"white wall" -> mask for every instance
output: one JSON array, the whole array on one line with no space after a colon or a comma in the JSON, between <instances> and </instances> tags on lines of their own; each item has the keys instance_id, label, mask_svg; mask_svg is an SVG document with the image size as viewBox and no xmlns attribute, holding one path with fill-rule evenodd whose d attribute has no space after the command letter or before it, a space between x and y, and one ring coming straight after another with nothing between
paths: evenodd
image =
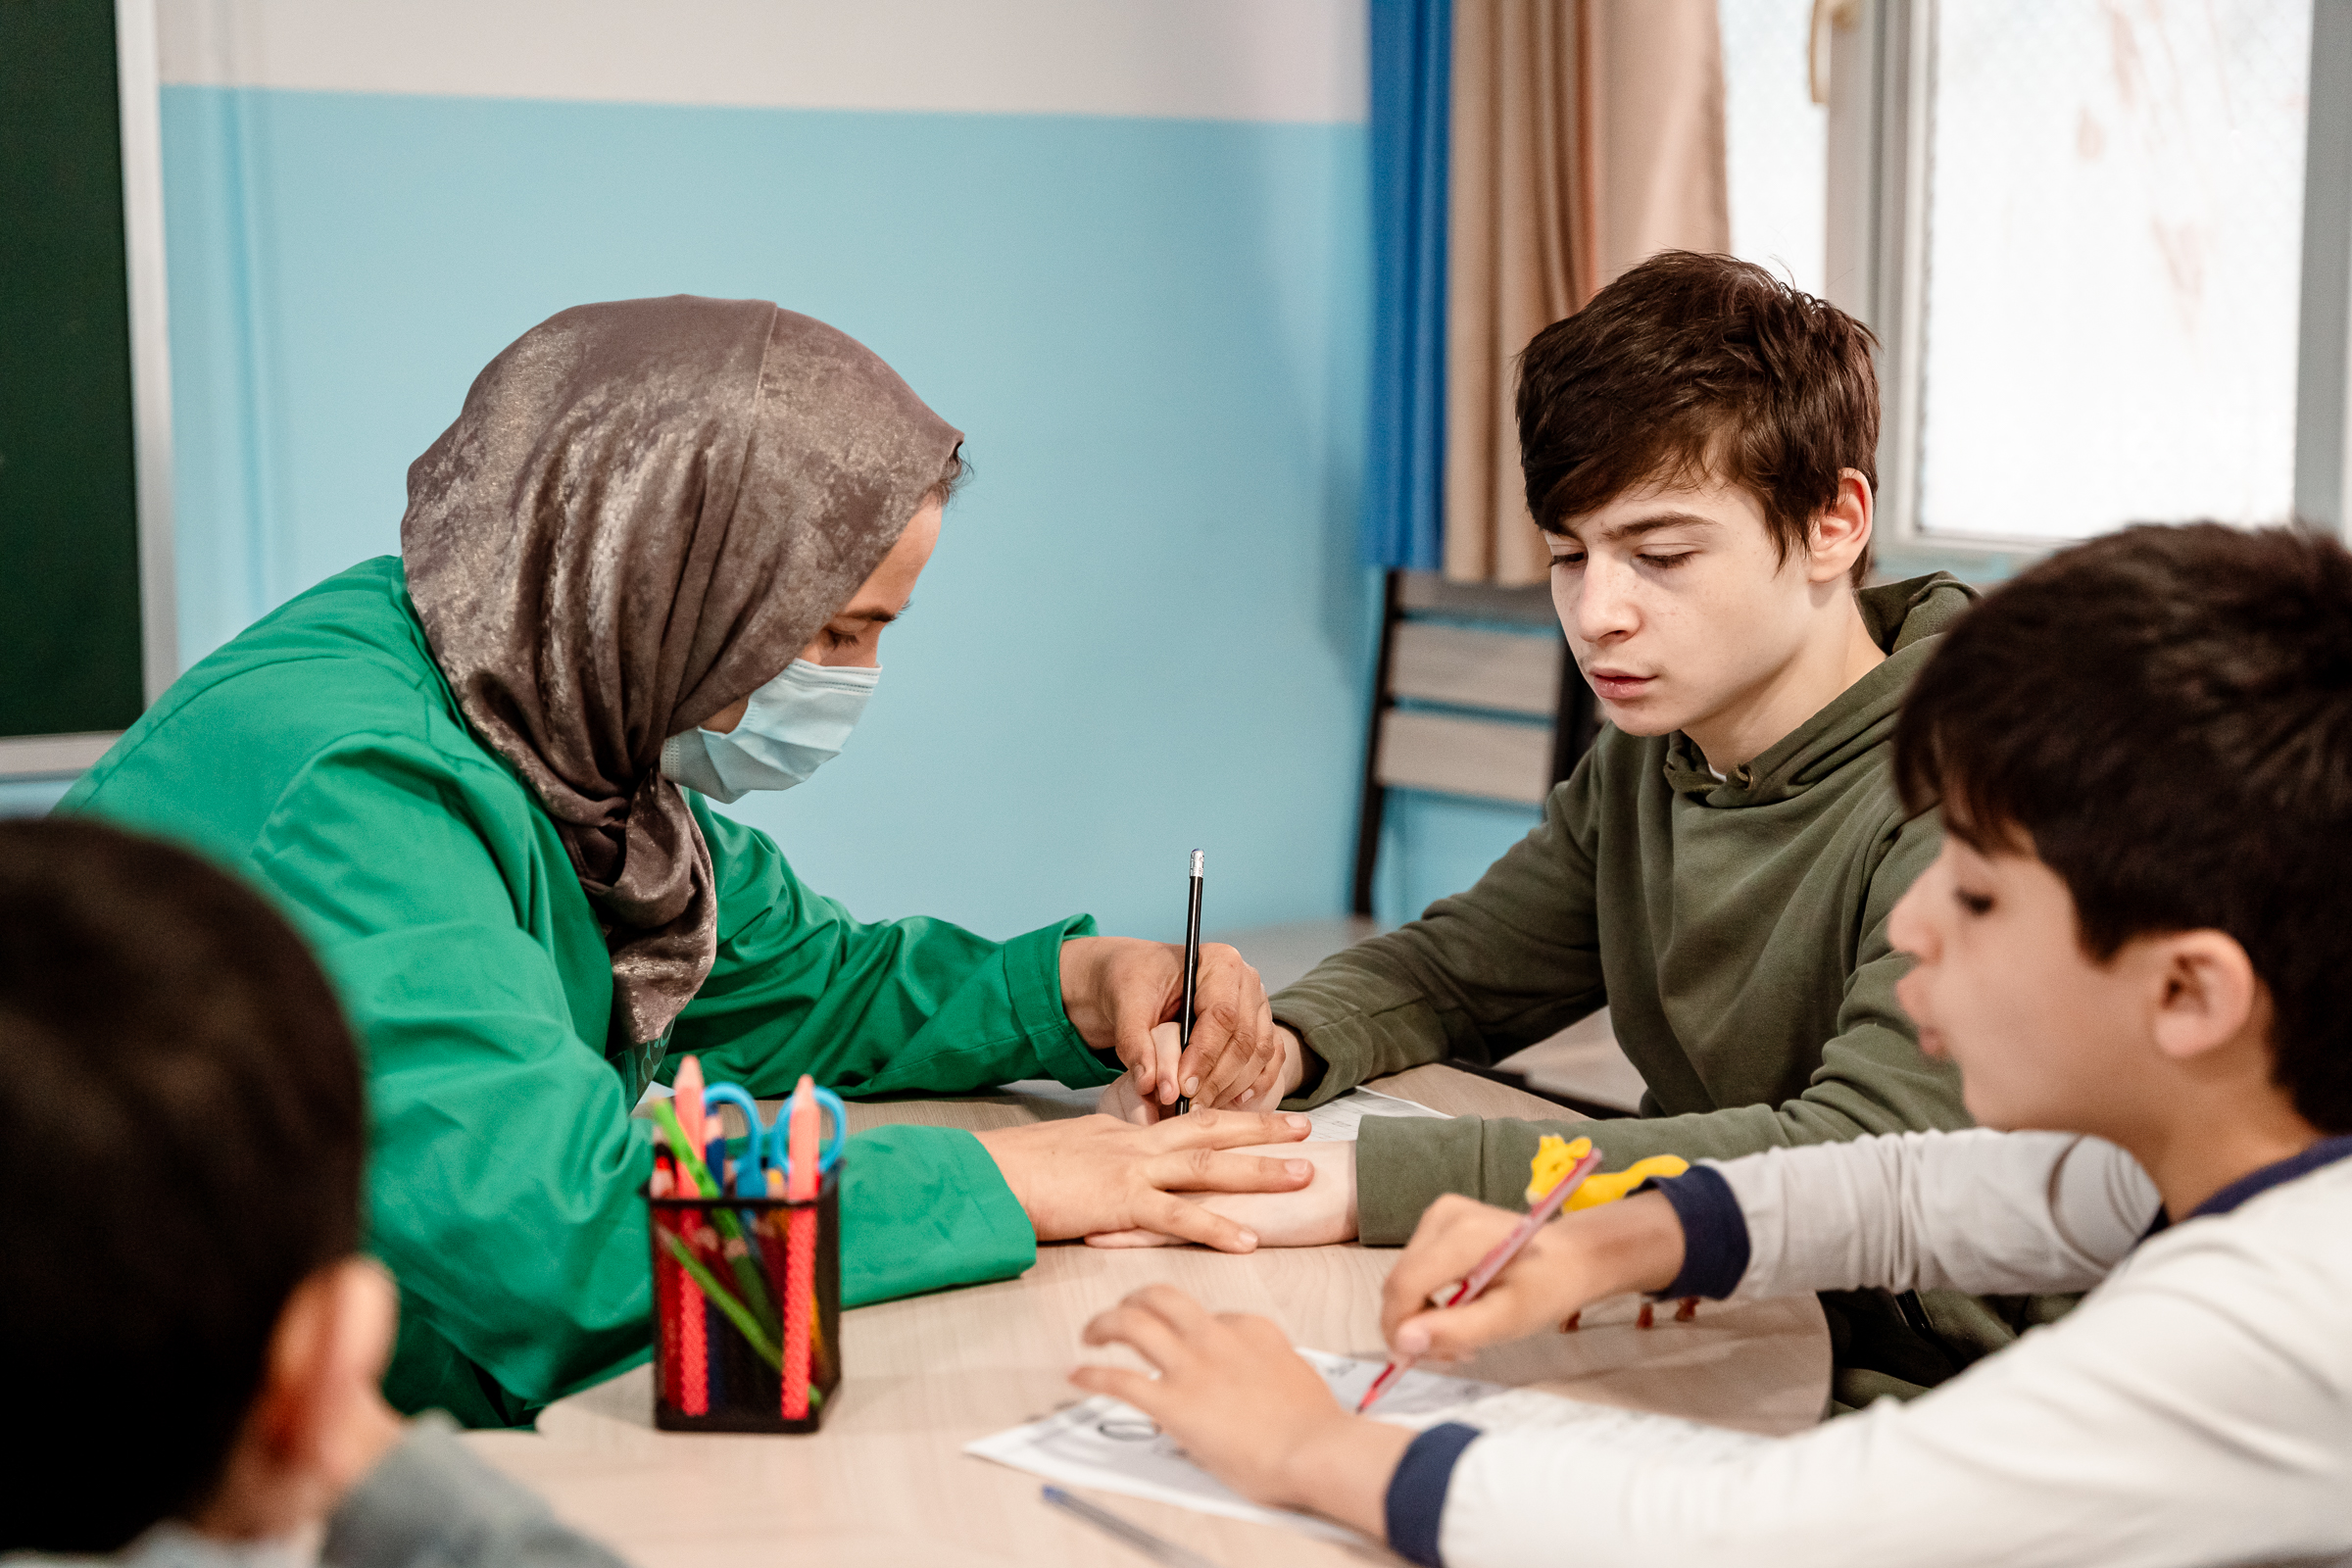
<instances>
[{"instance_id":1,"label":"white wall","mask_svg":"<svg viewBox=\"0 0 2352 1568\"><path fill-rule=\"evenodd\" d=\"M164 78L177 84L741 107L1092 115L1317 123L1356 122L1365 119L1364 11L1360 0L423 0L367 5L302 0L163 0L160 24Z\"/></svg>"}]
</instances>

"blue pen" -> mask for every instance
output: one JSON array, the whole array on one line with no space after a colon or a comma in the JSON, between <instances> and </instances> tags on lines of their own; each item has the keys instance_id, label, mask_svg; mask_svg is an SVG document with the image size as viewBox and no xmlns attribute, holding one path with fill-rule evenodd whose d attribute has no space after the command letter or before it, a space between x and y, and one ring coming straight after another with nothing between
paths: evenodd
<instances>
[{"instance_id":1,"label":"blue pen","mask_svg":"<svg viewBox=\"0 0 2352 1568\"><path fill-rule=\"evenodd\" d=\"M1058 1487L1048 1485L1042 1489L1043 1500L1098 1528L1141 1553L1172 1568L1217 1568L1210 1560L1163 1539Z\"/></svg>"}]
</instances>

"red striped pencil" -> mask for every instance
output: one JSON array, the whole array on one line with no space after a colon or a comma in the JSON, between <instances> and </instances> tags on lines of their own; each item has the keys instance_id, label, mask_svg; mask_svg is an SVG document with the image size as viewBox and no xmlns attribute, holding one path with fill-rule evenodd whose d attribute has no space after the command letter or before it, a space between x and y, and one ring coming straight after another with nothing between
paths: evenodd
<instances>
[{"instance_id":1,"label":"red striped pencil","mask_svg":"<svg viewBox=\"0 0 2352 1568\"><path fill-rule=\"evenodd\" d=\"M802 1075L789 1110L787 1197L795 1203L812 1205L792 1208L788 1214L781 1413L786 1420L805 1420L809 1412L811 1323L814 1307L813 1267L818 1216L812 1203L819 1192L818 1152L820 1116L811 1076Z\"/></svg>"},{"instance_id":2,"label":"red striped pencil","mask_svg":"<svg viewBox=\"0 0 2352 1568\"><path fill-rule=\"evenodd\" d=\"M678 1325L678 1381L674 1402L682 1413L699 1416L709 1413L709 1312L703 1295L673 1257L669 1269L673 1293L673 1313ZM692 1250L701 1218L700 1210L674 1209L678 1239ZM680 1197L692 1199L704 1196L686 1160L676 1162L676 1191ZM699 1085L693 1096L698 1107L701 1097Z\"/></svg>"},{"instance_id":3,"label":"red striped pencil","mask_svg":"<svg viewBox=\"0 0 2352 1568\"><path fill-rule=\"evenodd\" d=\"M680 1302L676 1282L682 1271L664 1248L658 1248L656 1258L656 1285L659 1296L657 1311L661 1333L661 1381L664 1396L671 1406L681 1408L682 1382ZM667 1228L658 1211L653 1221L659 1235Z\"/></svg>"},{"instance_id":4,"label":"red striped pencil","mask_svg":"<svg viewBox=\"0 0 2352 1568\"><path fill-rule=\"evenodd\" d=\"M675 1257L664 1258L672 1318L676 1326L676 1377L672 1401L684 1415L707 1415L709 1408L709 1332L705 1298ZM689 1220L682 1220L678 1228L681 1239L691 1248Z\"/></svg>"},{"instance_id":5,"label":"red striped pencil","mask_svg":"<svg viewBox=\"0 0 2352 1568\"><path fill-rule=\"evenodd\" d=\"M676 1407L681 1379L679 1302L676 1287L681 1270L660 1241L669 1229L662 1209L656 1205L650 1213L656 1239L655 1253L656 1288L658 1296L657 1318L661 1336L660 1352L661 1384L669 1402ZM676 1191L676 1174L668 1156L657 1139L656 1165L649 1182L649 1197L658 1200L672 1198Z\"/></svg>"}]
</instances>

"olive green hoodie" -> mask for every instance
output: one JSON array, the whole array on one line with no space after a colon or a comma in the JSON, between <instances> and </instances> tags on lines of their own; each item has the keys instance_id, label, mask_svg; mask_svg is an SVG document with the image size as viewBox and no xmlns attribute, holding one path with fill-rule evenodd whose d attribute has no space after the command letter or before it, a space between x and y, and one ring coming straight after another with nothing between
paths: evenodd
<instances>
[{"instance_id":1,"label":"olive green hoodie","mask_svg":"<svg viewBox=\"0 0 2352 1568\"><path fill-rule=\"evenodd\" d=\"M1968 1124L1954 1068L1924 1057L1893 991L1906 963L1886 940L1891 907L1937 852L1934 816L1906 820L1890 779L1891 745L1902 693L1974 592L1942 573L1863 591L1857 598L1866 628L1889 657L1753 761L1719 780L1684 734L1640 739L1606 727L1571 778L1551 791L1543 821L1464 894L1434 903L1418 921L1337 955L1273 999L1273 1013L1327 1064L1306 1104L1384 1073L1452 1056L1488 1063L1544 1039L1606 1004L1622 1048L1647 1083L1640 1119L1579 1122L1615 1170L1651 1153L1730 1157L1773 1147ZM1535 1143L1559 1123L1397 1118L1365 1121L1356 1155L1361 1236L1376 1245L1403 1242L1430 1200L1451 1191L1518 1207Z\"/></svg>"},{"instance_id":2,"label":"olive green hoodie","mask_svg":"<svg viewBox=\"0 0 2352 1568\"><path fill-rule=\"evenodd\" d=\"M1890 779L1891 745L1903 691L1976 594L1947 573L1864 590L1857 599L1866 629L1889 656L1790 734L1723 780L1684 734L1639 739L1606 727L1571 778L1550 792L1543 821L1464 894L1435 903L1418 921L1337 955L1273 999L1273 1012L1324 1062L1321 1079L1289 1104L1308 1107L1369 1078L1447 1056L1491 1063L1608 1005L1619 1042L1647 1084L1639 1118L1595 1121L1365 1118L1356 1151L1360 1235L1367 1244L1403 1243L1430 1201L1450 1191L1520 1208L1532 1152L1544 1132L1592 1136L1611 1171L1657 1152L1721 1159L1776 1147L1969 1124L1955 1068L1924 1057L1893 991L1907 964L1886 939L1892 907L1938 852L1935 816L1906 819ZM1825 1296L1838 1357L1837 1401L1853 1406L1937 1383L2072 1298L1983 1298L1933 1291L1897 1298L1876 1292Z\"/></svg>"}]
</instances>

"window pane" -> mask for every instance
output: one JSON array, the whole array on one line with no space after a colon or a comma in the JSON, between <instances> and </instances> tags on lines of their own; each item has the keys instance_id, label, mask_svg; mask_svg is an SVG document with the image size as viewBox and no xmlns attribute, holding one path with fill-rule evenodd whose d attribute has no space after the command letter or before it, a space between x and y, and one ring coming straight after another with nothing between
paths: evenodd
<instances>
[{"instance_id":1,"label":"window pane","mask_svg":"<svg viewBox=\"0 0 2352 1568\"><path fill-rule=\"evenodd\" d=\"M2281 519L2290 508L2302 181L2311 0L1945 0L1936 7L1919 521L1929 531L2056 538L2084 536L2129 521L2211 516L2241 523Z\"/></svg>"},{"instance_id":2,"label":"window pane","mask_svg":"<svg viewBox=\"0 0 2352 1568\"><path fill-rule=\"evenodd\" d=\"M1726 127L1728 187L1733 253L1760 264L1811 294L1822 294L1826 236L1826 110L1810 101L1808 59L1812 0L1718 0L1727 91Z\"/></svg>"}]
</instances>

